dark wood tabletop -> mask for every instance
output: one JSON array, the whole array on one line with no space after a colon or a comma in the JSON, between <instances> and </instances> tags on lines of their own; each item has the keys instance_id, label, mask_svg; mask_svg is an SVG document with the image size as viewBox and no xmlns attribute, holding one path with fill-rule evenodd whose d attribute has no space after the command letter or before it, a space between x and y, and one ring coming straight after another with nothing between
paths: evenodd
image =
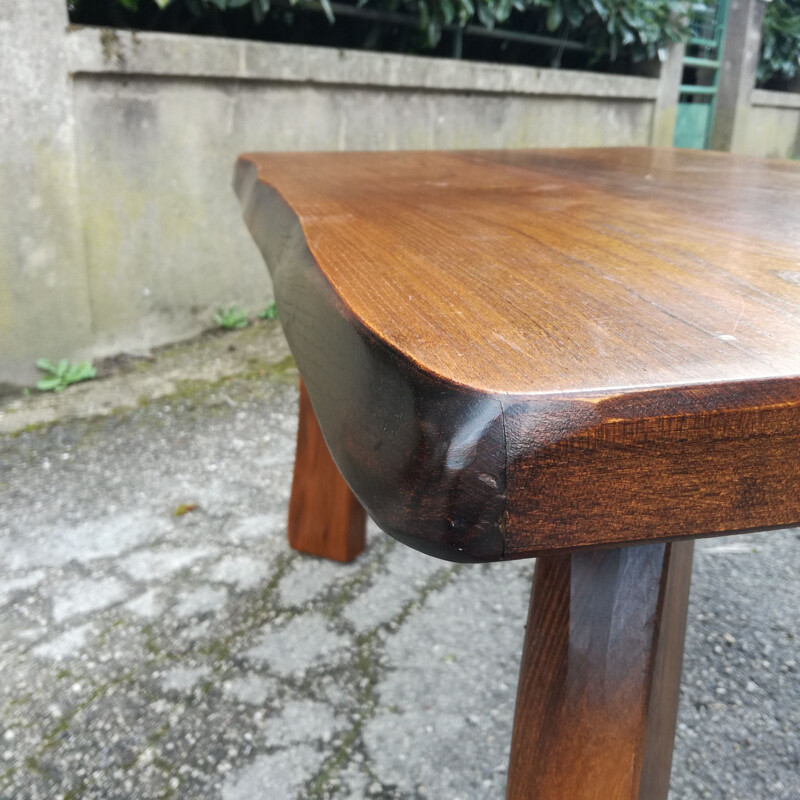
<instances>
[{"instance_id":1,"label":"dark wood tabletop","mask_svg":"<svg viewBox=\"0 0 800 800\"><path fill-rule=\"evenodd\" d=\"M417 548L455 560L499 560L592 546L758 529L800 523L800 164L704 152L621 148L446 153L256 154L241 157L234 180L248 224L272 272L280 318L334 460L359 499L382 528Z\"/></svg>"}]
</instances>

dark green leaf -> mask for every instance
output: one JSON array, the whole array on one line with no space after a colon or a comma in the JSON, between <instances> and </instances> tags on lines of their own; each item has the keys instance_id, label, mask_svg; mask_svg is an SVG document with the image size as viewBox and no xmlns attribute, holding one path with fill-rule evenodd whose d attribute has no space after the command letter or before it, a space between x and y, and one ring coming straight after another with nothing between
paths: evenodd
<instances>
[{"instance_id":1,"label":"dark green leaf","mask_svg":"<svg viewBox=\"0 0 800 800\"><path fill-rule=\"evenodd\" d=\"M324 12L327 19L330 24L334 24L335 20L334 14L330 4L329 0L320 0L320 4Z\"/></svg>"},{"instance_id":2,"label":"dark green leaf","mask_svg":"<svg viewBox=\"0 0 800 800\"><path fill-rule=\"evenodd\" d=\"M575 28L579 27L583 21L584 17L584 11L576 4L568 3L565 9L565 14L569 25Z\"/></svg>"},{"instance_id":3,"label":"dark green leaf","mask_svg":"<svg viewBox=\"0 0 800 800\"><path fill-rule=\"evenodd\" d=\"M440 5L444 24L448 25L452 23L455 17L455 6L452 0L440 0Z\"/></svg>"},{"instance_id":4,"label":"dark green leaf","mask_svg":"<svg viewBox=\"0 0 800 800\"><path fill-rule=\"evenodd\" d=\"M478 7L477 11L480 22L488 29L493 29L495 23L495 19L491 11L487 5L482 2Z\"/></svg>"},{"instance_id":5,"label":"dark green leaf","mask_svg":"<svg viewBox=\"0 0 800 800\"><path fill-rule=\"evenodd\" d=\"M606 20L609 14L609 10L603 6L600 0L591 0L593 6L595 10L602 20Z\"/></svg>"},{"instance_id":6,"label":"dark green leaf","mask_svg":"<svg viewBox=\"0 0 800 800\"><path fill-rule=\"evenodd\" d=\"M563 19L563 13L561 5L553 5L548 12L546 20L546 26L549 31L554 32L559 28Z\"/></svg>"},{"instance_id":7,"label":"dark green leaf","mask_svg":"<svg viewBox=\"0 0 800 800\"><path fill-rule=\"evenodd\" d=\"M253 0L251 7L253 18L256 24L261 24L265 18L269 8L269 0Z\"/></svg>"}]
</instances>

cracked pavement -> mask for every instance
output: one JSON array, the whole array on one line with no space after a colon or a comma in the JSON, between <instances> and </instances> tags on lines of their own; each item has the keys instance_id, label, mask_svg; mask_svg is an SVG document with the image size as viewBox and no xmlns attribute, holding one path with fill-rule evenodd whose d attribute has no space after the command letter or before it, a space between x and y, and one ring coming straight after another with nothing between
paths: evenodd
<instances>
[{"instance_id":1,"label":"cracked pavement","mask_svg":"<svg viewBox=\"0 0 800 800\"><path fill-rule=\"evenodd\" d=\"M533 564L453 565L411 551L369 526L367 551L348 566L291 553L284 541L296 426L297 380L277 325L268 324L167 349L150 362L126 364L100 381L72 387L60 399L34 396L3 401L0 417L0 508L0 799L218 798L225 800L316 798L490 799L503 797L519 657ZM789 530L697 542L671 800L800 799L800 536Z\"/></svg>"}]
</instances>

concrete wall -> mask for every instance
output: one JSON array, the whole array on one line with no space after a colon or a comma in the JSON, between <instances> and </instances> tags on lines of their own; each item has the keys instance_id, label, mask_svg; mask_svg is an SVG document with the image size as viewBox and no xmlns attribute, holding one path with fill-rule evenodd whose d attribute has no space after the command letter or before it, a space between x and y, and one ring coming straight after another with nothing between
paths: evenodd
<instances>
[{"instance_id":1,"label":"concrete wall","mask_svg":"<svg viewBox=\"0 0 800 800\"><path fill-rule=\"evenodd\" d=\"M207 326L217 306L233 303L257 312L272 296L267 273L242 221L229 185L236 154L249 150L301 150L623 145L651 144L664 103L658 79L536 69L295 46L85 28L69 29L61 3L29 4L0 0L0 31L4 72L0 77L3 144L0 185L8 202L0 230L0 383L31 382L35 357L86 357L142 349L195 334Z\"/></svg>"},{"instance_id":2,"label":"concrete wall","mask_svg":"<svg viewBox=\"0 0 800 800\"><path fill-rule=\"evenodd\" d=\"M83 229L97 347L104 350L149 345L183 336L208 325L214 306L235 301L254 310L267 302L270 292L266 271L244 227L229 185L235 158L241 151L552 146L561 145L648 144L657 80L518 69L311 48L169 36L103 32L86 28L69 35L78 171L84 219Z\"/></svg>"},{"instance_id":3,"label":"concrete wall","mask_svg":"<svg viewBox=\"0 0 800 800\"><path fill-rule=\"evenodd\" d=\"M765 4L762 0L730 0L726 33L723 51L722 67L720 71L715 116L710 139L710 149L736 152L738 148L737 140L749 111L750 94L754 86L759 57Z\"/></svg>"},{"instance_id":4,"label":"concrete wall","mask_svg":"<svg viewBox=\"0 0 800 800\"><path fill-rule=\"evenodd\" d=\"M720 75L716 112L711 138L711 148L756 156L787 158L800 156L800 94L758 90L754 89L760 49L765 5L763 0L731 0L729 11L722 69Z\"/></svg>"},{"instance_id":5,"label":"concrete wall","mask_svg":"<svg viewBox=\"0 0 800 800\"><path fill-rule=\"evenodd\" d=\"M800 93L753 90L750 96L750 104L745 115L737 129L732 147L733 151L759 156L786 158L800 158Z\"/></svg>"},{"instance_id":6,"label":"concrete wall","mask_svg":"<svg viewBox=\"0 0 800 800\"><path fill-rule=\"evenodd\" d=\"M32 374L30 363L37 355L78 352L91 341L91 308L83 247L75 162L71 83L66 72L65 3L30 3L0 0L0 237L0 383Z\"/></svg>"}]
</instances>

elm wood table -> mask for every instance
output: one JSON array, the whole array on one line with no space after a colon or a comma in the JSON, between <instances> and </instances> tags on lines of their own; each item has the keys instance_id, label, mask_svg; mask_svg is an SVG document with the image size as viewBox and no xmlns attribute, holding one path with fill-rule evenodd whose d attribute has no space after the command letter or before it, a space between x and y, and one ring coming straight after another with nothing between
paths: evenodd
<instances>
[{"instance_id":1,"label":"elm wood table","mask_svg":"<svg viewBox=\"0 0 800 800\"><path fill-rule=\"evenodd\" d=\"M364 546L364 508L386 532L427 553L454 560L488 561L538 556L519 684L507 797L552 800L655 800L667 797L694 537L800 523L800 165L683 150L607 149L500 152L246 155L238 163L235 182L247 222L272 272L281 321L302 376L297 457L290 511L290 543L297 549L347 561Z\"/></svg>"}]
</instances>

